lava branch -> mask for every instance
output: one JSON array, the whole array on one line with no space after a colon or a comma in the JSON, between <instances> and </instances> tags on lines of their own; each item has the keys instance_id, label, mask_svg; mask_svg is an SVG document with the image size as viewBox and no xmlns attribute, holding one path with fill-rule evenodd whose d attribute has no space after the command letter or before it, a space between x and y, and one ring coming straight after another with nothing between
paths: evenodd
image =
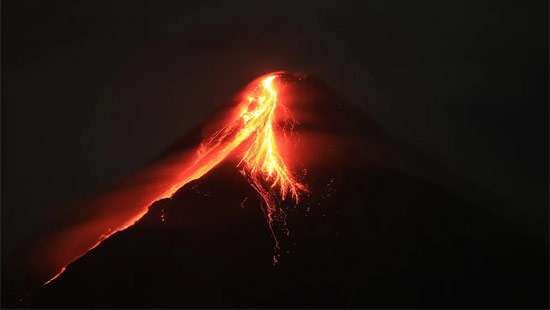
<instances>
[{"instance_id":1,"label":"lava branch","mask_svg":"<svg viewBox=\"0 0 550 310\"><path fill-rule=\"evenodd\" d=\"M246 97L246 101L239 103L240 112L236 118L228 121L228 124L201 143L197 151L195 159L179 175L177 179L169 188L162 192L130 220L114 229L110 229L99 238L90 248L63 267L50 279L43 284L46 285L61 275L68 265L96 247L112 235L133 225L146 214L149 206L158 200L171 197L175 192L186 184L203 176L216 166L241 144L251 139L250 145L237 165L253 187L263 199L265 206L264 211L275 245L274 265L278 260L279 242L272 226L277 223L281 224L284 231L288 234L285 224L285 212L277 204L277 199L284 200L290 195L298 204L300 194L307 191L307 187L296 180L287 167L277 145L274 128L275 120L275 112L279 102L278 92L273 82L280 74L274 73L263 78L250 94Z\"/></svg>"},{"instance_id":2,"label":"lava branch","mask_svg":"<svg viewBox=\"0 0 550 310\"><path fill-rule=\"evenodd\" d=\"M272 75L263 80L259 96L247 98L252 106L256 103L256 108L251 111L243 112L242 117L245 122L245 126L249 125L255 128L255 136L253 141L238 166L244 166L250 175L262 174L266 181L272 181L271 188L279 187L281 198L284 200L289 193L298 202L300 191L305 190L304 186L294 180L290 172L287 168L278 149L273 128L275 113L278 101L278 95L272 84L273 79L277 76Z\"/></svg>"},{"instance_id":3,"label":"lava branch","mask_svg":"<svg viewBox=\"0 0 550 310\"><path fill-rule=\"evenodd\" d=\"M275 245L274 265L278 262L278 257L280 248L278 239L273 229L273 225L278 223L287 235L286 222L286 215L283 209L278 207L276 201L277 197L275 191L278 189L281 200L285 200L289 194L298 204L300 193L307 190L305 186L295 180L284 162L277 145L273 126L275 122L275 111L279 102L278 94L273 85L273 81L277 76L271 75L263 80L256 96L247 97L252 111L243 111L241 116L245 122L245 126L255 127L253 140L238 165L251 184L263 199L265 206L264 210Z\"/></svg>"}]
</instances>

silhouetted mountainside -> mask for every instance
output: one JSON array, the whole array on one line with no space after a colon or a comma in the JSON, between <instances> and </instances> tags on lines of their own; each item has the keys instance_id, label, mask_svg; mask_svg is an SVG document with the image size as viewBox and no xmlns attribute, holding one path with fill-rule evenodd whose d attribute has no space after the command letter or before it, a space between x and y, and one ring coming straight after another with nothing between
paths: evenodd
<instances>
[{"instance_id":1,"label":"silhouetted mountainside","mask_svg":"<svg viewBox=\"0 0 550 310\"><path fill-rule=\"evenodd\" d=\"M487 206L470 204L437 185L399 170L392 163L396 149L384 144L384 137L364 115L341 104L322 84L310 78L291 82L288 93L294 95L292 110L297 116L296 132L305 145L295 150L306 159L292 167L310 190L296 206L292 201L280 202L287 214L288 237L276 227L276 234L281 244L281 256L278 264L273 266L274 242L263 212L261 199L235 167L235 161L227 160L201 178L183 187L171 198L154 203L147 214L136 225L114 235L70 266L59 278L36 292L28 302L35 307L372 307L548 307L548 274L546 240L535 238L510 222L492 213ZM308 133L331 135L310 141ZM360 143L343 140L357 138ZM313 158L321 162L310 166Z\"/></svg>"}]
</instances>

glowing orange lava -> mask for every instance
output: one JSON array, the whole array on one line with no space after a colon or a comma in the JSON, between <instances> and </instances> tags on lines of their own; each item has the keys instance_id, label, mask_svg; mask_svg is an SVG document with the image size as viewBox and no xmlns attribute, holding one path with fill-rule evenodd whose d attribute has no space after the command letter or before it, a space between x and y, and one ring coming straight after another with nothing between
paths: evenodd
<instances>
[{"instance_id":1,"label":"glowing orange lava","mask_svg":"<svg viewBox=\"0 0 550 310\"><path fill-rule=\"evenodd\" d=\"M225 126L201 143L192 162L178 174L175 182L160 192L135 216L117 228L104 233L94 245L90 247L87 251L91 250L113 234L132 226L147 213L148 206L158 200L171 197L176 191L186 184L202 177L222 161L239 146L245 142L249 143L243 156L237 166L264 200L267 220L275 241L276 251L279 247L277 238L273 232L273 222L284 221L284 212L277 207L277 199L285 200L290 194L297 204L301 193L307 190L305 186L298 182L286 166L278 147L275 136L276 108L280 105L278 92L274 81L279 77L279 73L272 73L260 79L237 107L238 111L233 118L228 119ZM60 275L67 267L63 267L56 275L44 284L49 283ZM274 263L278 258L274 257Z\"/></svg>"}]
</instances>

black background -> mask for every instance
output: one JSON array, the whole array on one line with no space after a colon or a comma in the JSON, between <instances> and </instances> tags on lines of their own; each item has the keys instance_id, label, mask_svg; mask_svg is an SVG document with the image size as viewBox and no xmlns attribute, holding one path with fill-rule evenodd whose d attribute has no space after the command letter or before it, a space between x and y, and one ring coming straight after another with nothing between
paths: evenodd
<instances>
[{"instance_id":1,"label":"black background","mask_svg":"<svg viewBox=\"0 0 550 310\"><path fill-rule=\"evenodd\" d=\"M62 218L68 202L101 190L127 174L140 168L173 142L199 123L218 105L222 104L250 80L265 72L282 69L301 71L319 76L354 104L361 106L394 137L414 146L457 175L471 181L498 198L511 202L498 211L525 224L547 230L548 182L548 67L547 1L370 1L321 3L317 1L266 2L160 1L2 1L2 254L24 246L44 232L53 229L58 218Z\"/></svg>"}]
</instances>

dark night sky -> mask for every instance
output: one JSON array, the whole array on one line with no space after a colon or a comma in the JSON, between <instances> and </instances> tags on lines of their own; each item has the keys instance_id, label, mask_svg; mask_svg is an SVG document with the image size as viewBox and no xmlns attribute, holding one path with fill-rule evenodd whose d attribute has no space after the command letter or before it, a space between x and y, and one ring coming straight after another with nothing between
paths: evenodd
<instances>
[{"instance_id":1,"label":"dark night sky","mask_svg":"<svg viewBox=\"0 0 550 310\"><path fill-rule=\"evenodd\" d=\"M546 217L548 204L548 66L547 1L359 1L355 4L338 1L326 4L315 1L266 2L162 1L14 1L2 2L2 218L4 249L9 251L42 231L50 229L63 214L67 202L94 193L144 165L205 118L218 105L224 103L245 84L262 73L279 69L296 70L318 75L354 104L363 106L370 116L394 137L414 146L454 173L501 199L511 202L502 212L526 222Z\"/></svg>"}]
</instances>

